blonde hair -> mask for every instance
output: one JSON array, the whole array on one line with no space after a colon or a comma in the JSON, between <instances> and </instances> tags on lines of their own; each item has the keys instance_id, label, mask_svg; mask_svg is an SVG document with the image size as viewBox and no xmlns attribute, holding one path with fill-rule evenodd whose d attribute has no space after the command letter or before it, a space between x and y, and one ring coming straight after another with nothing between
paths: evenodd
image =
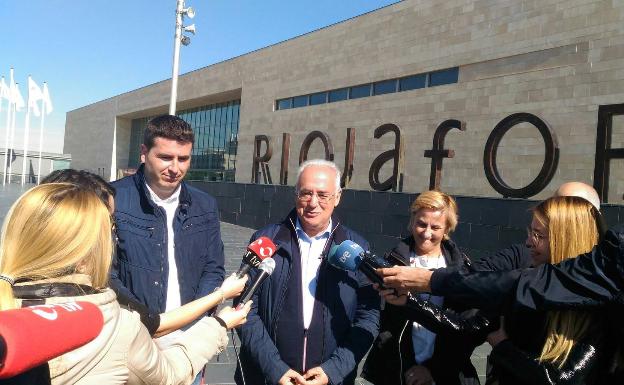
<instances>
[{"instance_id":1,"label":"blonde hair","mask_svg":"<svg viewBox=\"0 0 624 385\"><path fill-rule=\"evenodd\" d=\"M444 239L449 239L448 235L455 230L458 222L458 214L457 205L454 199L449 195L436 190L431 190L420 193L411 205L410 210L410 215L409 230L412 231L414 227L415 215L420 209L428 209L436 211L440 211L446 215L446 225Z\"/></svg>"},{"instance_id":2,"label":"blonde hair","mask_svg":"<svg viewBox=\"0 0 624 385\"><path fill-rule=\"evenodd\" d=\"M548 228L548 239L550 250L550 263L558 263L564 260L590 251L597 244L601 234L599 214L595 207L588 201L582 198L573 196L549 198L537 206L533 211L534 218ZM580 311L550 311L548 314L547 337L540 356L540 361L552 362L560 367L565 363L574 344L587 333L593 319L589 313Z\"/></svg>"},{"instance_id":3,"label":"blonde hair","mask_svg":"<svg viewBox=\"0 0 624 385\"><path fill-rule=\"evenodd\" d=\"M107 208L93 192L68 183L51 183L37 186L28 191L13 204L4 222L0 239L0 274L16 281L56 278L77 273L83 273L91 276L93 287L100 288L107 286L112 255L111 218ZM0 310L10 309L15 307L11 283L0 280Z\"/></svg>"}]
</instances>

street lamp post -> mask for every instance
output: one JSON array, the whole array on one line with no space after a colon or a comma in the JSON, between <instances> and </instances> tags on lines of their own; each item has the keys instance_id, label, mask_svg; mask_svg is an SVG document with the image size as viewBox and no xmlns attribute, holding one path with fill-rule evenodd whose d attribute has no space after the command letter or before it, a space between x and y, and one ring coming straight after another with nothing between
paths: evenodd
<instances>
[{"instance_id":1,"label":"street lamp post","mask_svg":"<svg viewBox=\"0 0 624 385\"><path fill-rule=\"evenodd\" d=\"M170 115L175 115L176 111L177 92L177 88L179 68L180 44L189 45L190 43L190 37L182 35L182 31L195 34L195 25L183 26L184 15L192 19L195 14L192 7L185 8L184 0L177 0L176 15L176 22L174 42L173 67L172 72L172 82L169 112Z\"/></svg>"}]
</instances>

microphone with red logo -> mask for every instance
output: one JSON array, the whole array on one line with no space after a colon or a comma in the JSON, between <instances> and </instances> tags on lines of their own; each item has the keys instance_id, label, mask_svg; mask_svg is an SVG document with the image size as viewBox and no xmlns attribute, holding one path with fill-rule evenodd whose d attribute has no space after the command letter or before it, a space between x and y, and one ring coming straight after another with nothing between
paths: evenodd
<instances>
[{"instance_id":1,"label":"microphone with red logo","mask_svg":"<svg viewBox=\"0 0 624 385\"><path fill-rule=\"evenodd\" d=\"M243 264L236 274L238 278L242 278L246 274L253 268L257 268L263 260L273 256L277 249L272 240L266 237L260 237L250 244L248 246L245 254L243 257Z\"/></svg>"},{"instance_id":2,"label":"microphone with red logo","mask_svg":"<svg viewBox=\"0 0 624 385\"><path fill-rule=\"evenodd\" d=\"M102 330L104 322L102 313L96 304L82 301L51 305L39 305L25 308L0 311L0 379L10 378L42 364L52 359L86 344L96 338Z\"/></svg>"},{"instance_id":3,"label":"microphone with red logo","mask_svg":"<svg viewBox=\"0 0 624 385\"><path fill-rule=\"evenodd\" d=\"M255 278L248 288L238 301L237 309L245 305L251 298L255 292L260 286L268 276L269 276L273 273L276 264L274 258L267 258L262 261L258 267L260 272Z\"/></svg>"}]
</instances>

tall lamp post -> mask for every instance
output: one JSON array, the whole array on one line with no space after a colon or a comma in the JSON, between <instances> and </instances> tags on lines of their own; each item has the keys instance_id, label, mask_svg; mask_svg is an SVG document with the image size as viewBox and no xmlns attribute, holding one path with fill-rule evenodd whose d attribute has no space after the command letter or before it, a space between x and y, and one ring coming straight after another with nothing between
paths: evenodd
<instances>
[{"instance_id":1,"label":"tall lamp post","mask_svg":"<svg viewBox=\"0 0 624 385\"><path fill-rule=\"evenodd\" d=\"M182 31L195 34L195 25L184 26L183 23L184 15L190 19L191 19L196 15L192 7L185 8L184 0L177 0L176 17L176 22L174 44L173 64L172 77L172 83L169 113L171 115L175 115L176 111L177 92L177 88L179 68L180 44L182 44L186 46L190 44L190 37L182 35Z\"/></svg>"}]
</instances>

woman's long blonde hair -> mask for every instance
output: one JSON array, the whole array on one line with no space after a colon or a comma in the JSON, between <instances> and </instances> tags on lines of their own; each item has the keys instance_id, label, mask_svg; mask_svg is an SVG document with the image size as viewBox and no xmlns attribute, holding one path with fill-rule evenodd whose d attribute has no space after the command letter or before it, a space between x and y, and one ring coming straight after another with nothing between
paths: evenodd
<instances>
[{"instance_id":1,"label":"woman's long blonde hair","mask_svg":"<svg viewBox=\"0 0 624 385\"><path fill-rule=\"evenodd\" d=\"M564 260L590 251L597 244L602 233L600 215L593 205L583 198L566 196L549 198L537 206L533 211L534 218L548 229L548 239L550 250L550 263L556 264ZM592 322L592 318L589 313L580 311L552 311L548 313L547 337L540 356L540 361L545 361L557 364L561 367L565 362L575 342L579 340L588 330Z\"/></svg>"},{"instance_id":2,"label":"woman's long blonde hair","mask_svg":"<svg viewBox=\"0 0 624 385\"><path fill-rule=\"evenodd\" d=\"M4 222L0 239L0 274L16 281L21 281L55 278L82 272L90 276L94 287L101 288L107 285L112 252L111 229L111 219L107 208L93 192L72 184L62 183L52 183L37 186L28 191L16 201L10 210ZM0 310L10 309L16 307L11 284L0 279Z\"/></svg>"}]
</instances>

